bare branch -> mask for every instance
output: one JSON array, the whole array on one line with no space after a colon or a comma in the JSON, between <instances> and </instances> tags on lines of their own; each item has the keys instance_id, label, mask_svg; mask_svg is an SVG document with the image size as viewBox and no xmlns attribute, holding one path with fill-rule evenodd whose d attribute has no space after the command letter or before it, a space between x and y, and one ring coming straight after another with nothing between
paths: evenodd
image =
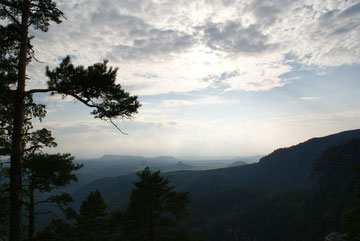
<instances>
[{"instance_id":1,"label":"bare branch","mask_svg":"<svg viewBox=\"0 0 360 241\"><path fill-rule=\"evenodd\" d=\"M38 63L43 63L41 64L45 63L39 60L35 57L35 50L31 49L29 51L30 56Z\"/></svg>"},{"instance_id":2,"label":"bare branch","mask_svg":"<svg viewBox=\"0 0 360 241\"><path fill-rule=\"evenodd\" d=\"M129 134L124 132L112 121L111 117L109 120L116 128L118 130L119 130L122 134L127 135Z\"/></svg>"},{"instance_id":3,"label":"bare branch","mask_svg":"<svg viewBox=\"0 0 360 241\"><path fill-rule=\"evenodd\" d=\"M45 211L43 212L35 212L34 215L43 214L51 214L57 218L58 220L59 218L59 217L55 212L51 211Z\"/></svg>"},{"instance_id":4,"label":"bare branch","mask_svg":"<svg viewBox=\"0 0 360 241\"><path fill-rule=\"evenodd\" d=\"M46 200L34 202L34 206L39 204L46 203L51 203L55 202L53 201L49 198Z\"/></svg>"},{"instance_id":5,"label":"bare branch","mask_svg":"<svg viewBox=\"0 0 360 241\"><path fill-rule=\"evenodd\" d=\"M27 96L31 95L35 93L44 93L56 91L57 90L49 89L32 89L30 90L25 92L24 97L25 98Z\"/></svg>"}]
</instances>

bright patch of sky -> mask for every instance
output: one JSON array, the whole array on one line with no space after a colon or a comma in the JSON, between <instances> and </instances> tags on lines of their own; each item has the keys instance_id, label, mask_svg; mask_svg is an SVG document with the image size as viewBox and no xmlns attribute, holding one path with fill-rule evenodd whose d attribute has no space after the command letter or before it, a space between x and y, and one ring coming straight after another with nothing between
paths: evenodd
<instances>
[{"instance_id":1,"label":"bright patch of sky","mask_svg":"<svg viewBox=\"0 0 360 241\"><path fill-rule=\"evenodd\" d=\"M54 68L65 55L71 55L76 64L89 65L106 59L110 60L110 65L119 67L118 80L124 89L138 96L143 105L133 120L117 120L119 127L129 135L122 135L109 123L93 119L86 108L69 100L43 95L38 95L38 100L47 103L49 115L38 127L44 126L52 130L59 144L55 151L70 152L79 157L97 157L103 154L122 154L152 156L161 155L203 155L227 156L265 154L277 148L293 145L313 137L359 128L360 118L360 1L314 0L297 1L285 0L262 1L258 0L156 0L88 0L66 1L58 1L58 7L65 13L66 19L61 25L52 25L48 33L32 31L37 58L45 64L33 62L29 67L29 88L45 86L46 80L43 74L46 64Z\"/></svg>"}]
</instances>

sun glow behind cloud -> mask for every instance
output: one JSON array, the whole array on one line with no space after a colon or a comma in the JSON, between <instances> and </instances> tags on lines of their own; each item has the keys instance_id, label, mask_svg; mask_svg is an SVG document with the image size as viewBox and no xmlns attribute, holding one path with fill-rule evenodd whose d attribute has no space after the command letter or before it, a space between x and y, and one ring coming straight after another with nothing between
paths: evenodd
<instances>
[{"instance_id":1,"label":"sun glow behind cloud","mask_svg":"<svg viewBox=\"0 0 360 241\"><path fill-rule=\"evenodd\" d=\"M308 137L356 127L355 121L346 121L342 114L338 122L329 122L321 128L310 117L315 109L319 112L318 120L329 114L336 117L336 113L354 113L360 108L358 99L353 100L351 106L348 98L356 96L351 90L358 87L356 74L346 77L341 71L341 66L350 65L357 70L360 62L360 1L309 1L276 0L272 1L250 0L242 1L224 0L220 1L210 0L155 1L143 0L81 0L75 1L59 1L59 6L65 13L67 19L63 24L51 26L49 33L34 32L35 38L33 42L38 59L53 67L57 65L65 55L70 54L76 64L88 65L108 58L111 65L119 67L118 80L126 90L138 95L145 102L134 122L121 124L133 131L132 136L121 139L118 144L124 146L123 150L151 153L156 143L169 149L166 153L179 152L193 148L193 153L209 151L240 153L238 145L254 153L303 140ZM44 64L33 62L30 66L30 77L29 88L43 86L45 82L43 74ZM63 110L53 101L48 102L51 113L48 118L55 121ZM326 81L322 78L331 79L330 69L339 69L340 76L335 80ZM297 116L308 116L310 121L304 120L290 123L286 120ZM266 140L277 133L286 133L271 145ZM85 132L87 146L95 138L93 133L87 136ZM271 112L284 117L275 122ZM63 135L58 131L59 135L70 140L69 134ZM349 84L348 88L339 88L343 83ZM76 119L81 123L81 118L91 118L84 115ZM351 115L352 120L360 117ZM250 96L244 100L243 95Z\"/></svg>"}]
</instances>

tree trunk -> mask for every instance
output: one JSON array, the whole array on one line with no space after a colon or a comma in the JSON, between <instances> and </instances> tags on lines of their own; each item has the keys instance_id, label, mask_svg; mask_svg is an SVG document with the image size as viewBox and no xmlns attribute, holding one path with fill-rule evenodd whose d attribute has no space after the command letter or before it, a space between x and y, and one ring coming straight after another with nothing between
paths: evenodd
<instances>
[{"instance_id":1,"label":"tree trunk","mask_svg":"<svg viewBox=\"0 0 360 241\"><path fill-rule=\"evenodd\" d=\"M18 81L16 95L15 99L14 122L12 138L12 151L11 156L10 179L10 208L11 206L10 215L10 241L21 241L22 225L21 226L22 218L22 187L21 164L24 148L23 133L23 129L25 114L25 86L28 45L28 26L30 5L28 1L24 1L22 6L21 33L21 41L18 66Z\"/></svg>"},{"instance_id":2,"label":"tree trunk","mask_svg":"<svg viewBox=\"0 0 360 241\"><path fill-rule=\"evenodd\" d=\"M149 223L150 227L149 225L150 231L149 229L150 233L150 241L154 241L154 231L153 216L153 211L151 210L150 217L150 225ZM152 205L151 204L151 208L152 210L153 209Z\"/></svg>"},{"instance_id":3,"label":"tree trunk","mask_svg":"<svg viewBox=\"0 0 360 241\"><path fill-rule=\"evenodd\" d=\"M30 188L29 206L29 225L28 236L30 239L33 235L35 230L35 221L34 204L34 186L32 182Z\"/></svg>"}]
</instances>

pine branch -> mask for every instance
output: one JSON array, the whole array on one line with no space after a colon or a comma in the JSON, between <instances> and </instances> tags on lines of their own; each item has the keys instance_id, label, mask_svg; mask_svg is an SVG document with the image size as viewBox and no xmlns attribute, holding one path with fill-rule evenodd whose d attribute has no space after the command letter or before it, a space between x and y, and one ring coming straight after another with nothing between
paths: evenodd
<instances>
[{"instance_id":1,"label":"pine branch","mask_svg":"<svg viewBox=\"0 0 360 241\"><path fill-rule=\"evenodd\" d=\"M34 206L39 205L37 204L47 203L51 203L55 202L53 201L49 198L46 200L34 202Z\"/></svg>"},{"instance_id":2,"label":"pine branch","mask_svg":"<svg viewBox=\"0 0 360 241\"><path fill-rule=\"evenodd\" d=\"M0 4L2 4L8 7L12 7L17 9L21 9L21 7L20 6L15 4L12 2L4 0L0 0Z\"/></svg>"},{"instance_id":3,"label":"pine branch","mask_svg":"<svg viewBox=\"0 0 360 241\"><path fill-rule=\"evenodd\" d=\"M74 98L90 108L94 108L99 109L103 111L105 111L105 109L97 105L93 104L91 103L93 103L90 98L83 99L83 98L73 93L66 91L59 90L55 88L49 88L45 89L33 89L25 92L24 98L35 93L42 93L55 92L59 94L62 94L70 96ZM124 135L128 135L127 133L122 131L113 121L110 117L109 120L114 127Z\"/></svg>"},{"instance_id":4,"label":"pine branch","mask_svg":"<svg viewBox=\"0 0 360 241\"><path fill-rule=\"evenodd\" d=\"M43 214L51 214L57 218L58 220L59 218L59 217L55 212L51 211L45 211L43 212L35 212L34 215Z\"/></svg>"},{"instance_id":5,"label":"pine branch","mask_svg":"<svg viewBox=\"0 0 360 241\"><path fill-rule=\"evenodd\" d=\"M27 95L28 96L35 93L42 93L55 92L61 94L68 95L73 97L87 106L93 108L101 108L98 106L93 104L89 104L90 100L90 99L85 100L81 98L81 97L77 95L66 91L62 91L54 88L50 88L46 89L33 89L25 92L25 94L24 99Z\"/></svg>"},{"instance_id":6,"label":"pine branch","mask_svg":"<svg viewBox=\"0 0 360 241\"><path fill-rule=\"evenodd\" d=\"M32 89L30 90L25 92L23 99L24 98L27 96L31 95L35 93L44 93L57 91L54 89Z\"/></svg>"},{"instance_id":7,"label":"pine branch","mask_svg":"<svg viewBox=\"0 0 360 241\"><path fill-rule=\"evenodd\" d=\"M38 148L42 148L45 146L41 145L35 145L33 146L32 146L24 150L24 152L27 152Z\"/></svg>"},{"instance_id":8,"label":"pine branch","mask_svg":"<svg viewBox=\"0 0 360 241\"><path fill-rule=\"evenodd\" d=\"M5 6L2 6L3 9L10 18L19 26L21 26L21 23L7 10Z\"/></svg>"}]
</instances>

